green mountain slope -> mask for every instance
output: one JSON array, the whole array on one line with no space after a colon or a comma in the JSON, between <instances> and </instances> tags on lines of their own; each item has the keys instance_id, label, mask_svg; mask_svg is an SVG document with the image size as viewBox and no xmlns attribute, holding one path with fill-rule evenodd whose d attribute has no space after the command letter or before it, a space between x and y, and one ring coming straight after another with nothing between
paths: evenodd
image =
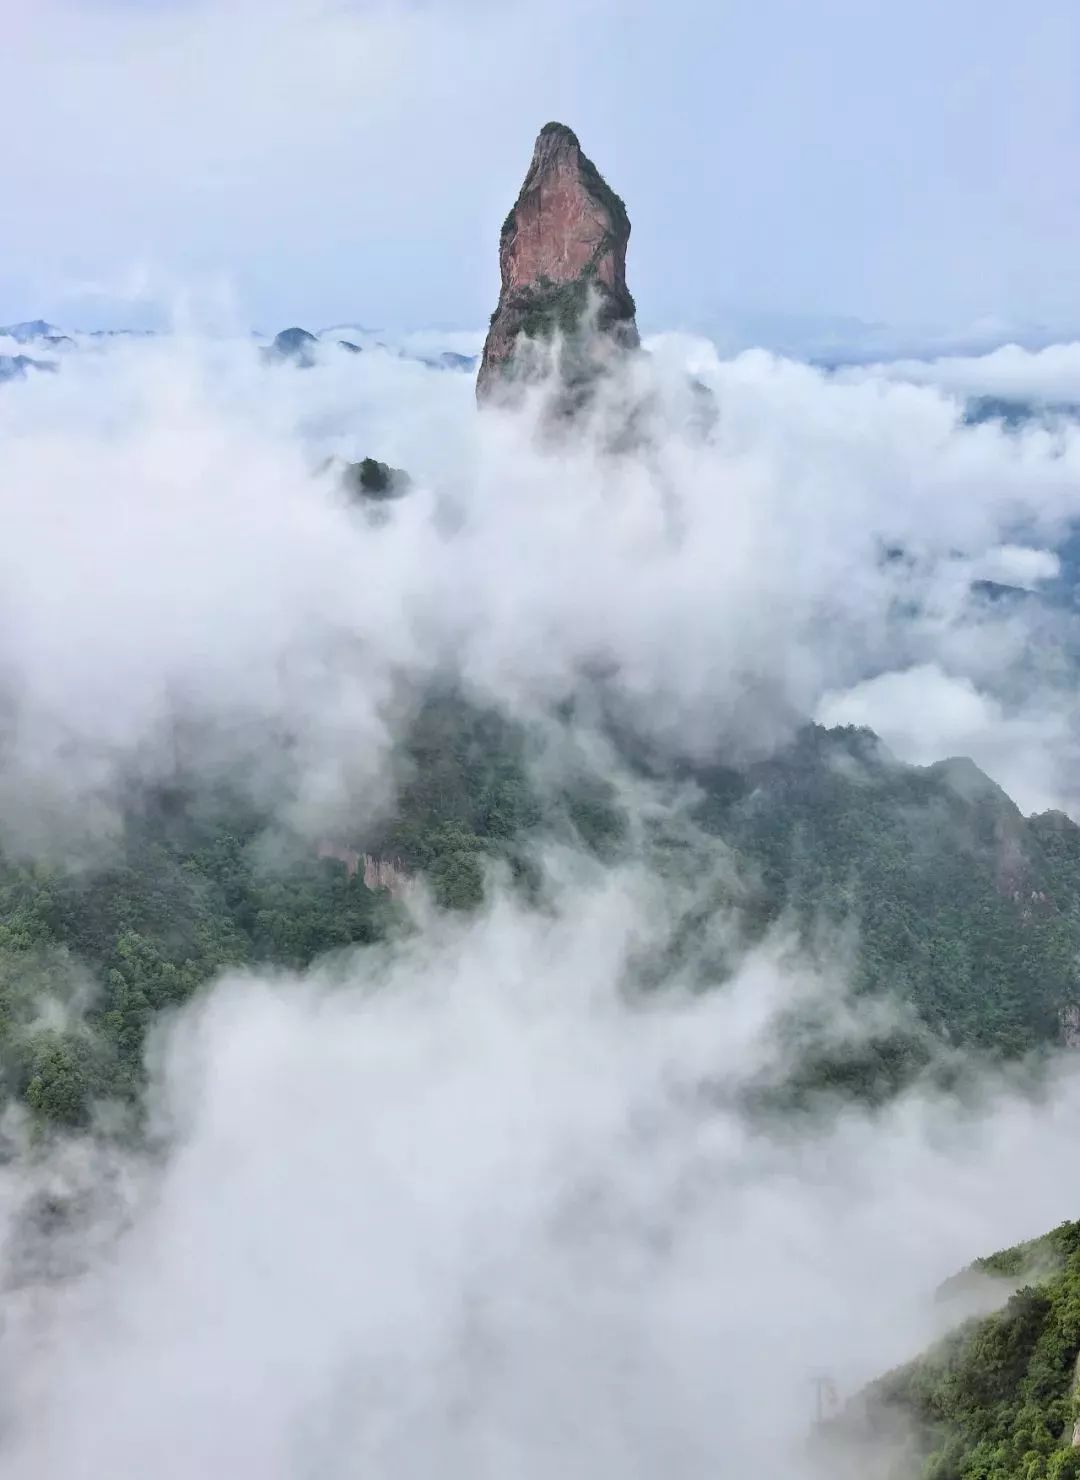
<instances>
[{"instance_id":1,"label":"green mountain slope","mask_svg":"<svg viewBox=\"0 0 1080 1480\"><path fill-rule=\"evenodd\" d=\"M423 702L396 757L397 805L393 815L367 834L328 839L344 858L374 857L427 880L440 906L468 910L482 902L488 863L497 862L513 886L531 893L539 885L537 844L554 838L604 861L635 857L672 882L672 898L683 912L652 970L660 983L673 963L693 961L715 913L738 919L737 950L784 921L812 952L844 935L854 991L896 1000L896 1026L846 1059L815 1051L812 1023L792 1025L804 1035L805 1087L880 1098L922 1070L942 1044L1009 1058L1059 1041L1061 1013L1077 1000L1080 953L1080 829L1058 814L1028 819L971 762L951 761L923 769L899 765L868 731L807 728L782 754L751 766L659 766L614 736L617 763L585 760L568 722L532 731L450 693ZM22 1099L46 1122L82 1125L97 1097L137 1098L145 1035L159 1012L182 1002L224 967L251 964L303 967L327 951L376 941L404 923L394 899L310 841L286 838L236 792L180 776L172 787L131 797L118 845L98 868L32 865L4 853L0 826L0 1073L6 1093ZM734 961L702 962L703 979L716 983Z\"/></svg>"},{"instance_id":2,"label":"green mountain slope","mask_svg":"<svg viewBox=\"0 0 1080 1480\"><path fill-rule=\"evenodd\" d=\"M928 1480L1063 1480L1080 1475L1080 1448L1073 1448L1074 1425L1080 1412L1077 1397L1077 1361L1080 1354L1080 1222L1065 1223L1045 1237L976 1262L970 1272L993 1275L1019 1286L997 1314L966 1322L925 1356L883 1377L857 1397L844 1415L826 1427L821 1446L843 1467L843 1456L862 1455L863 1473L896 1476L920 1474Z\"/></svg>"}]
</instances>

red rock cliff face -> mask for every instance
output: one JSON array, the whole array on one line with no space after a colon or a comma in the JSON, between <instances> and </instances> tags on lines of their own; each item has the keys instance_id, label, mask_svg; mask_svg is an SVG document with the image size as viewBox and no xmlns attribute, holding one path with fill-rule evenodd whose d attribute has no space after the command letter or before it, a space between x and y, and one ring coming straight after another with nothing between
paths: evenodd
<instances>
[{"instance_id":1,"label":"red rock cliff face","mask_svg":"<svg viewBox=\"0 0 1080 1480\"><path fill-rule=\"evenodd\" d=\"M525 342L548 343L557 335L589 339L588 345L577 344L576 370L592 369L611 352L638 346L633 300L626 286L625 263L630 224L623 202L608 187L569 128L553 122L541 129L519 197L505 222L500 239L501 294L486 341L477 383L477 397L482 403L544 361Z\"/></svg>"}]
</instances>

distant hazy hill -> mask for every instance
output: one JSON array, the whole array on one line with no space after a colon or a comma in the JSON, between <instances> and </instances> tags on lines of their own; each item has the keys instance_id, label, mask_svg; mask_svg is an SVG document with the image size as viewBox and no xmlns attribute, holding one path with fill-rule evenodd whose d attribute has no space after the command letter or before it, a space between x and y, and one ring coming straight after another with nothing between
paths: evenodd
<instances>
[{"instance_id":1,"label":"distant hazy hill","mask_svg":"<svg viewBox=\"0 0 1080 1480\"><path fill-rule=\"evenodd\" d=\"M259 841L272 823L221 782L181 774L170 788L133 793L117 857L99 871L27 868L0 853L0 1064L7 1087L47 1120L81 1124L93 1095L132 1095L141 1083L142 1043L157 1011L184 999L225 964L261 961L299 967L335 947L377 939L389 919L387 901L339 861L366 855L427 879L442 906L469 911L483 900L486 861L499 859L527 892L536 887L535 842L558 837L605 863L640 850L662 878L671 874L673 906L693 884L673 933L658 981L679 958L693 971L710 916L735 912L746 945L783 917L817 951L823 925L857 925L850 964L856 993L892 996L901 1010L896 1027L841 1053L802 1023L796 1090L881 1098L925 1068L941 1044L1007 1057L1059 1041L1078 999L1080 948L1080 829L1058 813L1028 819L968 760L917 768L896 764L868 731L807 729L785 753L750 767L670 768L648 763L623 742L623 763L646 786L675 782L684 801L669 828L661 808L642 839L604 771L553 762L536 770L537 746L557 743L446 694L423 705L399 754L400 786L394 815L368 834L335 838L323 859L299 843L292 864L264 872ZM101 987L86 1022L70 1029L44 1025L34 1016L41 962L69 958L81 962ZM700 962L703 987L723 980L727 957Z\"/></svg>"},{"instance_id":2,"label":"distant hazy hill","mask_svg":"<svg viewBox=\"0 0 1080 1480\"><path fill-rule=\"evenodd\" d=\"M315 352L319 345L319 341L315 335L298 326L293 326L278 333L271 344L263 353L268 360L288 361L305 368L311 367L315 362Z\"/></svg>"},{"instance_id":3,"label":"distant hazy hill","mask_svg":"<svg viewBox=\"0 0 1080 1480\"><path fill-rule=\"evenodd\" d=\"M60 335L62 331L42 319L36 319L0 327L0 336L6 336L22 344L29 343L35 340Z\"/></svg>"},{"instance_id":4,"label":"distant hazy hill","mask_svg":"<svg viewBox=\"0 0 1080 1480\"><path fill-rule=\"evenodd\" d=\"M44 371L55 371L57 367L55 362L40 359L20 354L13 356L0 355L0 383L11 380L23 378L29 370Z\"/></svg>"}]
</instances>

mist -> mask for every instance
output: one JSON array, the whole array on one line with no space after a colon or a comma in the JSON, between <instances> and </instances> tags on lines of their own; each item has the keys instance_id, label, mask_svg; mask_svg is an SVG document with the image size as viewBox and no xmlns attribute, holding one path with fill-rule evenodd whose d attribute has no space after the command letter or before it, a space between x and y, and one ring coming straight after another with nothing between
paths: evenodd
<instances>
[{"instance_id":1,"label":"mist","mask_svg":"<svg viewBox=\"0 0 1080 1480\"><path fill-rule=\"evenodd\" d=\"M975 1109L922 1081L877 1110L832 1103L777 1122L752 1105L790 1069L780 1025L794 1006L814 1005L838 1043L870 1035L872 1008L854 999L842 940L811 956L782 925L745 950L735 902L681 955L666 954L699 876L679 885L637 844L621 866L603 869L581 849L537 854L544 886L530 906L496 871L477 915L440 913L417 884L401 935L296 972L228 971L160 1020L149 1042L145 1140L106 1134L40 1137L25 1112L6 1112L0 1198L7 1285L0 1343L0 1455L5 1475L236 1477L609 1474L806 1473L814 1378L827 1371L847 1395L941 1331L934 1287L977 1255L1036 1233L1075 1211L1065 1178L1080 1090L1069 1058L1047 1068L1043 1094L978 1064ZM476 414L472 377L370 347L354 356L323 345L311 370L266 363L249 337L206 337L188 328L168 337L77 350L58 373L11 382L0 397L6 455L0 617L5 850L33 859L106 856L128 793L187 767L204 776L239 776L276 823L305 839L364 835L394 805L395 758L420 693L446 683L513 719L543 727L560 705L602 697L665 758L709 761L776 753L809 718L873 725L899 758L918 763L969 752L1022 806L1079 812L1071 616L1048 604L987 606L973 586L992 572L1037 593L1058 571L1055 548L1080 509L1080 430L966 425L962 395L996 366L940 367L917 382L888 367L838 377L757 350L727 360L699 337L657 335L590 423L556 445L541 437L541 406ZM410 493L375 510L349 498L330 460L366 456L409 470ZM604 415L629 403L646 406L646 435L632 456L604 448ZM640 838L645 815L680 817L679 800L615 773ZM711 393L715 421L695 421L691 375ZM582 701L581 743L602 746ZM707 867L734 867L715 845Z\"/></svg>"},{"instance_id":2,"label":"mist","mask_svg":"<svg viewBox=\"0 0 1080 1480\"><path fill-rule=\"evenodd\" d=\"M876 726L901 758L921 763L953 746L973 755L1026 808L1076 808L1075 690L1061 656L1076 641L1068 613L1039 603L990 609L972 594L977 579L1003 574L1036 592L1058 568L1054 548L1079 512L1080 431L1073 425L1015 436L998 425L967 426L953 394L880 374L850 382L756 351L725 362L706 341L664 336L616 395L651 396L650 444L642 457L608 457L592 433L547 450L530 431L537 411L473 416L471 379L375 349L353 357L327 345L313 370L264 365L250 342L184 336L114 344L67 358L62 373L9 384L0 405L7 456L0 674L11 713L4 773L8 811L33 850L35 828L107 825L110 807L132 773L158 779L177 766L177 722L187 720L203 765L247 765L251 782L307 832L342 814L360 827L386 803L386 759L411 694L440 674L514 716L532 718L580 691L588 673L606 672L631 720L671 754L769 751L812 715ZM411 473L415 491L376 522L349 502L327 460L376 456ZM719 416L705 436L689 414L687 372L711 390Z\"/></svg>"},{"instance_id":3,"label":"mist","mask_svg":"<svg viewBox=\"0 0 1080 1480\"><path fill-rule=\"evenodd\" d=\"M813 974L781 936L766 942L720 990L692 994L676 979L646 996L633 989L633 957L662 936L669 906L655 881L634 870L596 881L574 876L542 915L496 891L482 916L465 922L425 914L407 944L353 954L305 976L228 977L160 1030L151 1051L155 1155L120 1164L76 1147L2 1170L0 1190L10 1249L26 1238L27 1199L42 1189L83 1194L82 1211L52 1251L52 1281L31 1264L5 1298L0 1449L7 1475L318 1476L520 1473L700 1475L703 1466L804 1474L815 1376L828 1371L845 1392L914 1351L942 1326L932 1289L987 1241L1014 1239L1071 1211L1060 1169L1070 1150L1079 1086L1071 1075L1038 1108L1002 1083L990 1087L978 1118L914 1092L878 1114L859 1110L771 1129L745 1112L740 1092L777 1071L775 1018L794 999L843 1004L843 980Z\"/></svg>"}]
</instances>

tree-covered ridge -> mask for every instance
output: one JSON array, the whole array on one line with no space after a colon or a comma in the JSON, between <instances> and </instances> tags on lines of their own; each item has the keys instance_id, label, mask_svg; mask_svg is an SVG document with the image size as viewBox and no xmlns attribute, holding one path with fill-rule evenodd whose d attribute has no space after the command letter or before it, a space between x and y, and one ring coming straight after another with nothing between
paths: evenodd
<instances>
[{"instance_id":1,"label":"tree-covered ridge","mask_svg":"<svg viewBox=\"0 0 1080 1480\"><path fill-rule=\"evenodd\" d=\"M1059 813L1028 818L969 760L947 760L922 769L895 762L868 730L806 728L788 751L747 771L702 801L702 823L721 832L757 872L762 909L769 919L786 909L809 931L815 922L851 920L859 931L854 973L857 990L889 992L914 1009L934 1034L952 1042L1009 1056L1058 1038L1062 1007L1076 999L1080 982L1080 829Z\"/></svg>"},{"instance_id":2,"label":"tree-covered ridge","mask_svg":"<svg viewBox=\"0 0 1080 1480\"><path fill-rule=\"evenodd\" d=\"M194 777L131 798L119 835L94 867L33 864L3 854L0 832L0 1088L50 1123L83 1126L98 1099L132 1102L139 1094L146 1034L159 1014L182 1003L225 968L255 966L305 967L329 951L371 943L404 924L404 916L385 890L366 886L363 875L335 857L321 857L311 841L285 836L238 791L202 789ZM487 864L502 864L505 874L529 886L528 846L542 832L600 850L620 827L601 780L572 777L542 792L530 777L526 735L520 727L447 694L422 703L398 755L398 799L393 818L365 837L338 840L400 863L407 873L423 875L437 906L469 910L482 902Z\"/></svg>"},{"instance_id":3,"label":"tree-covered ridge","mask_svg":"<svg viewBox=\"0 0 1080 1480\"><path fill-rule=\"evenodd\" d=\"M342 470L342 483L346 490L356 498L381 500L400 497L409 491L411 480L407 472L370 457L365 457L358 462L346 464Z\"/></svg>"},{"instance_id":4,"label":"tree-covered ridge","mask_svg":"<svg viewBox=\"0 0 1080 1480\"><path fill-rule=\"evenodd\" d=\"M996 1314L966 1322L925 1356L881 1378L859 1397L826 1438L868 1446L887 1457L887 1473L898 1476L920 1472L927 1480L1060 1480L1080 1475L1080 1448L1073 1447L1074 1425L1080 1413L1077 1398L1077 1361L1080 1354L1080 1223L1070 1221L1042 1238L975 1262L972 1270L1024 1282Z\"/></svg>"},{"instance_id":5,"label":"tree-covered ridge","mask_svg":"<svg viewBox=\"0 0 1080 1480\"><path fill-rule=\"evenodd\" d=\"M784 921L813 953L822 938L852 940L849 965L856 993L893 996L900 1011L858 1049L818 1048L814 1023L798 1022L805 1087L881 1098L923 1070L941 1043L1002 1056L1019 1055L1058 1040L1060 1011L1075 1001L1080 942L1080 830L1060 815L1027 818L967 761L917 769L894 762L867 731L806 728L789 749L764 762L740 767L649 763L628 735L611 733L603 765L576 748L569 714L530 728L450 691L430 695L419 705L395 756L395 807L375 829L325 840L345 859L370 855L425 881L438 907L468 911L481 904L492 866L509 885L533 895L541 883L541 845L557 840L602 860L642 859L671 889L675 921L653 973L661 982L672 965L698 962L704 985L721 984L738 951ZM225 968L273 965L300 969L331 950L375 942L406 923L399 905L343 860L321 856L311 839L290 838L236 792L188 778L131 799L115 846L94 868L27 863L0 851L0 1070L5 1088L46 1122L83 1125L97 1100L137 1101L147 1031L162 1011L180 1004ZM711 919L722 912L740 923L725 956L700 960ZM613 768L629 789L661 799L643 820L621 801Z\"/></svg>"},{"instance_id":6,"label":"tree-covered ridge","mask_svg":"<svg viewBox=\"0 0 1080 1480\"><path fill-rule=\"evenodd\" d=\"M379 938L390 922L391 902L335 863L294 852L279 863L263 862L258 845L264 821L231 808L196 823L172 817L157 797L128 813L110 862L92 869L35 866L0 857L0 1084L48 1122L81 1126L98 1098L132 1101L140 1087L146 1034L158 1014L187 1000L201 985L225 968L268 963L301 968L326 951Z\"/></svg>"}]
</instances>

